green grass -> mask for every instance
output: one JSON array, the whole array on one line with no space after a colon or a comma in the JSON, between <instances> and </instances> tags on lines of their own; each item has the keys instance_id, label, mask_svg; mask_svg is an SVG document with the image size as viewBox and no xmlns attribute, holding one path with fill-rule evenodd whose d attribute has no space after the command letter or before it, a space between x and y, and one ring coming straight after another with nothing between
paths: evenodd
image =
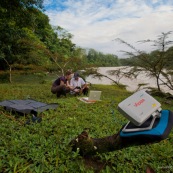
<instances>
[{"instance_id":1,"label":"green grass","mask_svg":"<svg viewBox=\"0 0 173 173\"><path fill-rule=\"evenodd\" d=\"M40 77L33 75L29 75L25 76L17 76L13 79L14 83L12 84L5 83L0 85L0 101L11 99L23 99L30 98L47 103L58 103L59 107L55 110L49 110L38 116L42 116L42 122L37 124L36 123L25 126L24 123L30 116L18 116L5 111L1 107L0 110L0 163L0 172L4 173L8 172L17 173L21 172L34 173L62 173L78 173L83 172L90 173L94 172L109 173L115 172L120 173L139 173L145 172L147 165L151 166L158 173L173 171L173 132L170 133L169 138L158 143L150 145L135 146L112 152L100 154L98 154L99 160L96 159L89 162L84 159L76 152L71 151L71 147L68 145L71 140L84 130L84 128L89 128L90 136L96 138L112 135L118 132L122 126L122 125L128 121L117 111L117 104L132 94L115 86L95 85L91 85L91 89L102 90L102 101L92 104L86 104L80 101L75 97L68 95L68 98L63 97L58 99L50 91L51 83L55 76L50 77L46 75ZM173 104L165 104L164 98L156 97L161 103L163 109L173 110Z\"/></svg>"}]
</instances>

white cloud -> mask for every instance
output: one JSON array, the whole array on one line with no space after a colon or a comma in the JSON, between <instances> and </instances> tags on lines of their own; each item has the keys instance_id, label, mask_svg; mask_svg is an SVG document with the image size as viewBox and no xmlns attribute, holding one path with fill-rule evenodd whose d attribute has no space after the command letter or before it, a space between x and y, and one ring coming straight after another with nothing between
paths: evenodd
<instances>
[{"instance_id":1,"label":"white cloud","mask_svg":"<svg viewBox=\"0 0 173 173\"><path fill-rule=\"evenodd\" d=\"M46 13L49 17L52 25L58 25L64 28L74 35L73 40L78 46L86 48L93 48L99 51L106 53L112 53L122 57L118 50L126 50L127 48L120 44L112 41L114 39L118 37L144 50L151 50L151 47L143 45L138 46L137 41L147 39L155 39L163 32L173 31L173 5L172 1L168 1L162 0L146 0L142 1L132 0L111 0L107 1L103 0L71 0L63 1L55 0L51 2L59 6L46 11ZM47 6L50 6L50 1L46 0ZM61 5L63 5L63 9L61 11Z\"/></svg>"}]
</instances>

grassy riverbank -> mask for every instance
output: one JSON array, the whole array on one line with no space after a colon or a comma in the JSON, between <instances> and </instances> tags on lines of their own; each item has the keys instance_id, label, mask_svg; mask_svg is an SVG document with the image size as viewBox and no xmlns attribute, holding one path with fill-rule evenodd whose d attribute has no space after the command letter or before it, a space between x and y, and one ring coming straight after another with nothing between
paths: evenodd
<instances>
[{"instance_id":1,"label":"grassy riverbank","mask_svg":"<svg viewBox=\"0 0 173 173\"><path fill-rule=\"evenodd\" d=\"M42 114L42 122L37 124L33 124L25 126L24 124L29 117L16 116L7 112L0 108L0 120L1 118L0 133L1 137L0 144L0 172L13 172L17 173L22 172L33 173L37 172L40 173L45 172L58 173L65 172L70 173L87 172L85 173L100 172L106 173L119 172L131 173L138 172L145 172L146 167L149 166L158 172L171 172L173 169L173 131L169 136L169 138L161 142L150 145L134 146L121 150L102 154L98 154L98 160L86 160L79 156L77 152L73 152L68 144L75 136L82 132L84 128L89 128L91 137L97 138L112 135L118 132L122 126L122 125L128 121L117 111L117 104L132 94L123 89L115 86L95 85L91 85L91 90L102 90L102 101L92 104L86 104L80 101L75 97L68 95L67 98L63 97L58 100L50 91L51 81L54 77L50 79L44 76L40 77L28 76L22 77L17 80L15 79L13 84L0 84L0 101L11 99L22 99L31 98L35 100L47 103L58 103L58 108L54 111L47 111ZM165 98L157 97L156 99L160 101L163 109L168 109L173 111L173 105L172 101L169 101L170 104L166 104Z\"/></svg>"}]
</instances>

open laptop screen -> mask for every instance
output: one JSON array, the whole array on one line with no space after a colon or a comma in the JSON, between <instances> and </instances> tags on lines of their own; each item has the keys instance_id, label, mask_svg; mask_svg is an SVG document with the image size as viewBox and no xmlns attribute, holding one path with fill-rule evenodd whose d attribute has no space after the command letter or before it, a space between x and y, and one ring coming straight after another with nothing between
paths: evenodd
<instances>
[{"instance_id":1,"label":"open laptop screen","mask_svg":"<svg viewBox=\"0 0 173 173\"><path fill-rule=\"evenodd\" d=\"M88 97L84 97L81 99L87 102L95 102L100 100L101 94L103 92L99 91L96 91L92 90L89 92L89 96Z\"/></svg>"},{"instance_id":2,"label":"open laptop screen","mask_svg":"<svg viewBox=\"0 0 173 173\"><path fill-rule=\"evenodd\" d=\"M101 91L95 91L91 90L89 94L88 100L100 100L101 95Z\"/></svg>"}]
</instances>

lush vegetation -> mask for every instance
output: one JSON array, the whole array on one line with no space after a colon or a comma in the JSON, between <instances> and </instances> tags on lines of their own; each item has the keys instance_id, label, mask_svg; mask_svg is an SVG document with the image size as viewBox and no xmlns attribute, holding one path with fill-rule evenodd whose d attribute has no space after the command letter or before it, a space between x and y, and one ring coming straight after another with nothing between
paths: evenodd
<instances>
[{"instance_id":1,"label":"lush vegetation","mask_svg":"<svg viewBox=\"0 0 173 173\"><path fill-rule=\"evenodd\" d=\"M132 51L122 51L127 54L129 58L127 59L121 60L121 64L122 63L127 66L126 67L116 70L110 71L110 74L118 76L118 78L120 78L124 76L131 78L135 78L141 73L145 72L146 75L155 79L157 86L158 91L161 91L161 86L165 86L171 90L173 90L173 83L172 85L173 79L173 47L169 46L173 44L173 41L169 39L169 35L173 33L170 31L166 33L161 33L156 40L151 40L149 39L140 41L138 42L145 43L152 43L152 46L157 47L157 49L149 53L139 50L132 45L128 43L121 39L116 39L127 46L131 48Z\"/></svg>"},{"instance_id":2,"label":"lush vegetation","mask_svg":"<svg viewBox=\"0 0 173 173\"><path fill-rule=\"evenodd\" d=\"M59 71L64 74L64 70L71 69L75 70L84 69L91 65L106 66L114 65L118 65L118 58L114 55L106 55L102 53L98 52L94 50L95 54L99 55L102 57L99 61L98 56L93 58L90 53L88 54L86 50L82 48L76 46L71 40L73 36L67 31L63 28L59 26L52 26L49 24L49 20L48 16L44 14L43 0L12 0L14 1L6 0L0 1L0 65L1 63L0 70L9 70L9 72L16 70L22 70L29 66L32 66L31 70L32 69L42 68L42 71ZM10 77L10 83L12 80Z\"/></svg>"},{"instance_id":3,"label":"lush vegetation","mask_svg":"<svg viewBox=\"0 0 173 173\"><path fill-rule=\"evenodd\" d=\"M69 144L69 142L86 128L88 128L91 136L97 138L112 135L118 132L122 126L122 125L128 121L117 111L117 104L132 94L125 90L116 86L96 85L91 85L91 89L102 90L102 101L92 104L86 104L78 100L76 97L68 95L67 98L63 97L59 99L49 91L53 79L55 79L55 76L41 76L39 74L25 76L19 75L14 76L13 84L3 83L5 84L0 84L0 101L8 99L23 99L30 98L47 103L58 103L58 109L46 111L38 116L42 117L42 123L34 123L29 125L25 125L26 121L32 117L29 115L21 116L7 112L1 107L0 110L0 120L1 118L0 134L1 138L0 143L0 172L5 173L10 172L19 173L24 172L29 173L33 172L44 173L50 172L54 173L75 172L83 172L90 173L98 172L102 173L115 172L126 172L130 173L139 172L145 172L147 166L152 167L157 173L167 172L171 172L173 168L173 149L172 145L173 141L173 132L170 133L169 138L158 143L139 146L135 146L112 152L100 154L92 158L84 158L79 155L78 152L73 152ZM172 100L167 100L163 96L162 98L156 97L156 99L160 101L163 109L173 110L173 104Z\"/></svg>"},{"instance_id":4,"label":"lush vegetation","mask_svg":"<svg viewBox=\"0 0 173 173\"><path fill-rule=\"evenodd\" d=\"M99 67L107 67L118 66L120 65L119 60L117 56L112 54L104 54L93 49L90 49L87 54L86 59L87 57L87 62L88 64L97 65Z\"/></svg>"}]
</instances>

